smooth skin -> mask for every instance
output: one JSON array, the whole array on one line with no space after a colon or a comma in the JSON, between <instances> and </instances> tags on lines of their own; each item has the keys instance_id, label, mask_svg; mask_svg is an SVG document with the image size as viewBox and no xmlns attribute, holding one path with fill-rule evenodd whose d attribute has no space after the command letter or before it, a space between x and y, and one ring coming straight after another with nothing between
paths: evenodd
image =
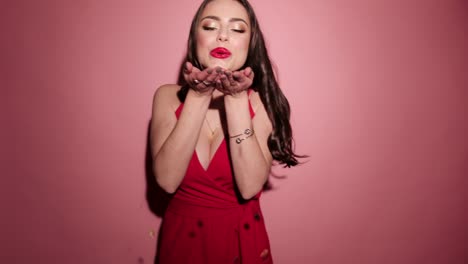
<instances>
[{"instance_id":1,"label":"smooth skin","mask_svg":"<svg viewBox=\"0 0 468 264\"><path fill-rule=\"evenodd\" d=\"M231 136L240 134L248 128L253 129L255 134L238 144L227 136L230 146L230 155L236 184L243 199L250 199L260 192L268 178L272 163L272 157L267 145L267 139L272 130L271 123L257 92L251 92L250 99L247 91L253 82L254 72L249 68L239 69L245 63L250 35L250 26L244 21L249 21L245 10L237 1L227 0L217 0L208 4L203 13L197 31L197 56L200 62L205 67L202 71L187 62L183 73L185 79L190 87L184 103L184 107L178 120L174 113L180 103L177 96L179 85L163 85L156 90L153 101L153 112L151 130L151 142L154 174L159 185L168 193L174 193L182 181L191 158L195 150L202 167L206 170L226 134ZM212 57L208 54L212 49L220 46L229 49L232 54L227 60ZM249 109L249 99L255 112L255 117L251 119ZM241 28L244 32L240 33Z\"/></svg>"}]
</instances>

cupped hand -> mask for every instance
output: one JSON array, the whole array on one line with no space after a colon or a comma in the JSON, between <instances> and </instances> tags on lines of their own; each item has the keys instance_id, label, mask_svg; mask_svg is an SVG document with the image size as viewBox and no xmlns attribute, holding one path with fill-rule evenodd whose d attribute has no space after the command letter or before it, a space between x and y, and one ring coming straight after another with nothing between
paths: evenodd
<instances>
[{"instance_id":1,"label":"cupped hand","mask_svg":"<svg viewBox=\"0 0 468 264\"><path fill-rule=\"evenodd\" d=\"M246 90L251 87L254 77L254 73L250 67L245 68L245 69L237 71L229 71L229 70L221 72L219 76L216 81L216 89L217 89L226 95L230 95L234 96L239 93Z\"/></svg>"},{"instance_id":2,"label":"cupped hand","mask_svg":"<svg viewBox=\"0 0 468 264\"><path fill-rule=\"evenodd\" d=\"M196 91L198 94L205 95L211 94L215 88L216 82L215 82L218 77L220 71L219 69L207 68L201 71L201 70L194 66L190 62L186 62L184 68L183 75L185 80L192 90Z\"/></svg>"}]
</instances>

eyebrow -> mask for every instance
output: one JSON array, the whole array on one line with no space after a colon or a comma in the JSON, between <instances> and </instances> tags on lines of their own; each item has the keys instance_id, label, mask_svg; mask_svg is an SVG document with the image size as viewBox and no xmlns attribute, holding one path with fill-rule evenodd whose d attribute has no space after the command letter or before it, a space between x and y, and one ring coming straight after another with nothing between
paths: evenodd
<instances>
[{"instance_id":1,"label":"eyebrow","mask_svg":"<svg viewBox=\"0 0 468 264\"><path fill-rule=\"evenodd\" d=\"M246 24L246 25L250 25L243 19L239 18L231 18L230 17L229 22L242 22ZM215 16L207 16L203 18L200 21L200 22L204 20L205 19L212 19L217 21L221 21L221 19L219 17Z\"/></svg>"}]
</instances>

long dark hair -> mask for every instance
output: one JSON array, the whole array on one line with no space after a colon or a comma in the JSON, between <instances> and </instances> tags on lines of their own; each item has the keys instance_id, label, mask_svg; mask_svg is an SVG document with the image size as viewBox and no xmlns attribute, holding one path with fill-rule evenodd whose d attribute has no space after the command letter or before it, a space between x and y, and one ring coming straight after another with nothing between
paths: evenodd
<instances>
[{"instance_id":1,"label":"long dark hair","mask_svg":"<svg viewBox=\"0 0 468 264\"><path fill-rule=\"evenodd\" d=\"M274 160L287 167L298 165L298 158L306 157L298 155L293 152L293 143L292 132L290 122L290 107L288 101L282 92L279 86L275 76L265 44L264 38L255 14L253 9L247 0L237 0L246 10L250 19L251 31L251 36L247 59L242 68L251 67L255 74L252 86L253 89L259 93L262 102L272 124L272 132L268 139L268 146ZM214 0L204 0L197 11L192 21L188 42L187 54L185 60L191 62L196 68L203 69L197 58L196 47L196 32L201 14L208 3ZM182 86L178 96L183 100L189 88L186 84L182 74L182 64L179 76L179 82Z\"/></svg>"}]
</instances>

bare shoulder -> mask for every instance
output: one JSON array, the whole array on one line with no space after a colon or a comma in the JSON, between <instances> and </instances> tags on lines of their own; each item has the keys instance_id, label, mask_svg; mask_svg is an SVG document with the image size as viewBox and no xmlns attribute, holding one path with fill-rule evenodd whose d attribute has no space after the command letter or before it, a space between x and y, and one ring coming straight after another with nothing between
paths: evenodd
<instances>
[{"instance_id":1,"label":"bare shoulder","mask_svg":"<svg viewBox=\"0 0 468 264\"><path fill-rule=\"evenodd\" d=\"M177 108L180 103L179 99L178 98L177 93L180 89L180 86L175 84L164 84L157 88L154 94L153 100L153 104L160 104L170 107L174 110Z\"/></svg>"}]
</instances>

